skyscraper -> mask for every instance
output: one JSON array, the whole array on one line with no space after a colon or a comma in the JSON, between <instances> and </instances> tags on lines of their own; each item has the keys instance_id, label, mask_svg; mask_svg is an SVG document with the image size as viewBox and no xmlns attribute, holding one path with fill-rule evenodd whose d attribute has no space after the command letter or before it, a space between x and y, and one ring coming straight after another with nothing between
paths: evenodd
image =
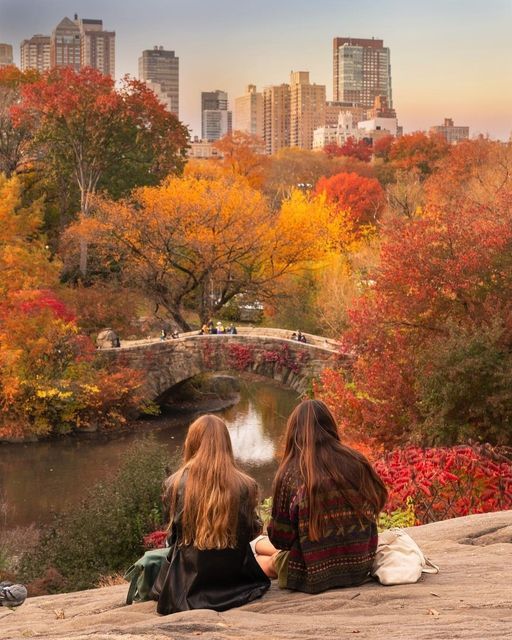
<instances>
[{"instance_id":1,"label":"skyscraper","mask_svg":"<svg viewBox=\"0 0 512 640\"><path fill-rule=\"evenodd\" d=\"M115 79L115 31L104 31L102 20L96 19L78 19L75 15L75 20L77 20L80 32L80 63L81 67L88 66L96 69L105 75L109 75Z\"/></svg>"},{"instance_id":2,"label":"skyscraper","mask_svg":"<svg viewBox=\"0 0 512 640\"><path fill-rule=\"evenodd\" d=\"M115 31L104 31L102 20L96 19L79 19L76 13L73 21L66 17L57 25L50 36L36 34L32 38L23 40L20 47L22 70L33 68L41 72L54 67L70 67L76 71L84 67L92 67L104 74L115 78Z\"/></svg>"},{"instance_id":3,"label":"skyscraper","mask_svg":"<svg viewBox=\"0 0 512 640\"><path fill-rule=\"evenodd\" d=\"M235 99L234 114L234 130L246 132L257 136L263 139L263 94L257 92L255 85L248 85L245 94Z\"/></svg>"},{"instance_id":4,"label":"skyscraper","mask_svg":"<svg viewBox=\"0 0 512 640\"><path fill-rule=\"evenodd\" d=\"M20 61L21 70L34 69L41 73L50 68L50 36L35 34L32 38L23 40L20 46Z\"/></svg>"},{"instance_id":5,"label":"skyscraper","mask_svg":"<svg viewBox=\"0 0 512 640\"><path fill-rule=\"evenodd\" d=\"M210 92L201 92L201 99L202 129L202 139L214 141L219 139L232 131L232 115L228 108L228 97L226 92L218 90Z\"/></svg>"},{"instance_id":6,"label":"skyscraper","mask_svg":"<svg viewBox=\"0 0 512 640\"><path fill-rule=\"evenodd\" d=\"M13 63L13 48L11 44L0 43L0 68L14 64Z\"/></svg>"},{"instance_id":7,"label":"skyscraper","mask_svg":"<svg viewBox=\"0 0 512 640\"><path fill-rule=\"evenodd\" d=\"M313 133L316 128L324 126L325 122L326 92L325 85L310 84L308 72L303 71L297 72L292 71L290 77L290 145L306 149L313 149Z\"/></svg>"},{"instance_id":8,"label":"skyscraper","mask_svg":"<svg viewBox=\"0 0 512 640\"><path fill-rule=\"evenodd\" d=\"M383 40L342 37L334 37L333 42L333 100L337 102L349 102L367 108L373 108L375 97L380 96L385 96L389 108L393 108L391 80L390 49L384 46Z\"/></svg>"},{"instance_id":9,"label":"skyscraper","mask_svg":"<svg viewBox=\"0 0 512 640\"><path fill-rule=\"evenodd\" d=\"M175 56L175 51L166 50L161 46L154 46L153 49L144 50L138 60L139 70L139 79L145 82L157 95L161 102L163 102L168 110L178 116L179 114L179 58Z\"/></svg>"},{"instance_id":10,"label":"skyscraper","mask_svg":"<svg viewBox=\"0 0 512 640\"><path fill-rule=\"evenodd\" d=\"M290 85L286 84L265 87L264 92L264 136L266 153L270 155L275 153L282 148L290 146Z\"/></svg>"},{"instance_id":11,"label":"skyscraper","mask_svg":"<svg viewBox=\"0 0 512 640\"><path fill-rule=\"evenodd\" d=\"M81 67L81 58L80 29L75 18L74 22L65 16L52 32L50 43L50 64L52 68L66 66L70 67L76 71L79 71Z\"/></svg>"}]
</instances>

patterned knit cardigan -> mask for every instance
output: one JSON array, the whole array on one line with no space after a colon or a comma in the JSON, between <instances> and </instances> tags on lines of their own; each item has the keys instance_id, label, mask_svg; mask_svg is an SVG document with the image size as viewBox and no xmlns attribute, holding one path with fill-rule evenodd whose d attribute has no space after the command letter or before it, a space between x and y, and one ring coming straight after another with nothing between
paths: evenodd
<instances>
[{"instance_id":1,"label":"patterned knit cardigan","mask_svg":"<svg viewBox=\"0 0 512 640\"><path fill-rule=\"evenodd\" d=\"M289 470L285 475L278 495L274 495L271 521L268 527L269 538L275 547L281 550L289 550L287 581L287 588L308 593L318 593L330 588L359 585L368 578L377 547L377 528L375 518L368 510L365 518L360 517L340 494L333 485L327 486L323 492L324 518L328 521L326 536L316 542L311 541L308 536L309 508L307 496L302 478L297 471Z\"/></svg>"}]
</instances>

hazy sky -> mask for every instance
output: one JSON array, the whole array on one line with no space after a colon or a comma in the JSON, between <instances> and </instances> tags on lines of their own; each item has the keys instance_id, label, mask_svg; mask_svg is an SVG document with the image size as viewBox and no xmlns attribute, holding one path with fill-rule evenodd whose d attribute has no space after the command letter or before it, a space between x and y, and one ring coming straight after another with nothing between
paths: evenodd
<instances>
[{"instance_id":1,"label":"hazy sky","mask_svg":"<svg viewBox=\"0 0 512 640\"><path fill-rule=\"evenodd\" d=\"M174 50L180 59L180 117L196 134L200 132L200 92L218 89L228 90L230 101L243 93L247 84L256 84L260 90L266 85L288 82L290 70L309 70L311 82L327 85L327 98L332 100L332 37L341 36L382 38L391 51L393 97L399 120L406 132L441 124L445 117L452 117L456 124L469 125L471 136L481 132L507 140L512 130L512 0L315 0L258 0L108 0L0 0L0 41L14 44L15 62L19 62L19 42L36 33L49 34L64 16L72 17L101 18L106 29L116 31L116 75L137 74L137 60L142 50L158 45Z\"/></svg>"}]
</instances>

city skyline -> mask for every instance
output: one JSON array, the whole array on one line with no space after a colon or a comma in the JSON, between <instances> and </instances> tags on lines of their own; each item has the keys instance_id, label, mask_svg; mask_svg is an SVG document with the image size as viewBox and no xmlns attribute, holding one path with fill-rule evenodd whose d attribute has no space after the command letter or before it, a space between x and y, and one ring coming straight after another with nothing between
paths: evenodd
<instances>
[{"instance_id":1,"label":"city skyline","mask_svg":"<svg viewBox=\"0 0 512 640\"><path fill-rule=\"evenodd\" d=\"M285 0L276 6L268 0L263 0L256 6L242 6L233 0L221 0L213 5L193 0L182 6L170 6L161 0L146 0L143 15L133 0L106 3L90 0L39 2L35 0L0 0L0 41L13 45L15 63L19 65L19 44L37 33L49 34L65 16L98 19L116 32L116 75L118 79L126 73L138 77L138 59L142 51L157 45L175 51L180 60L180 117L197 136L201 128L201 92L214 87L228 92L231 108L249 83L262 88L287 82L291 70L308 71L317 84L326 84L328 100L332 99L332 39L338 36L382 39L392 52L393 103L405 132L441 125L446 117L470 127L472 136L481 132L504 140L508 139L512 128L512 87L509 81L512 64L512 47L508 34L512 18L512 4L507 0L490 0L484 5L474 0L434 1L427 7L422 3L408 3L403 0L390 0L383 12L381 3L363 0L356 6L347 1L320 0L313 8L300 0L293 3Z\"/></svg>"}]
</instances>

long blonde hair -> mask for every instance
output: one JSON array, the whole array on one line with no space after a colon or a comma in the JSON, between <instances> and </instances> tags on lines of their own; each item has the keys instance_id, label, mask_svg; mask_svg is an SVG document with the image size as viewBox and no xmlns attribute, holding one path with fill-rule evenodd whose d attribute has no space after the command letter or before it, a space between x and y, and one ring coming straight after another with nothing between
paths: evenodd
<instances>
[{"instance_id":1,"label":"long blonde hair","mask_svg":"<svg viewBox=\"0 0 512 640\"><path fill-rule=\"evenodd\" d=\"M178 508L178 496L182 479L185 473L181 544L194 546L199 549L212 549L235 548L237 541L238 517L241 494L245 494L248 498L247 509L251 514L257 503L257 485L254 480L239 470L234 459L230 436L225 423L217 416L207 414L197 419L190 425L184 446L184 456L183 463L179 470L166 480L166 491L170 506L170 517L171 523Z\"/></svg>"}]
</instances>

